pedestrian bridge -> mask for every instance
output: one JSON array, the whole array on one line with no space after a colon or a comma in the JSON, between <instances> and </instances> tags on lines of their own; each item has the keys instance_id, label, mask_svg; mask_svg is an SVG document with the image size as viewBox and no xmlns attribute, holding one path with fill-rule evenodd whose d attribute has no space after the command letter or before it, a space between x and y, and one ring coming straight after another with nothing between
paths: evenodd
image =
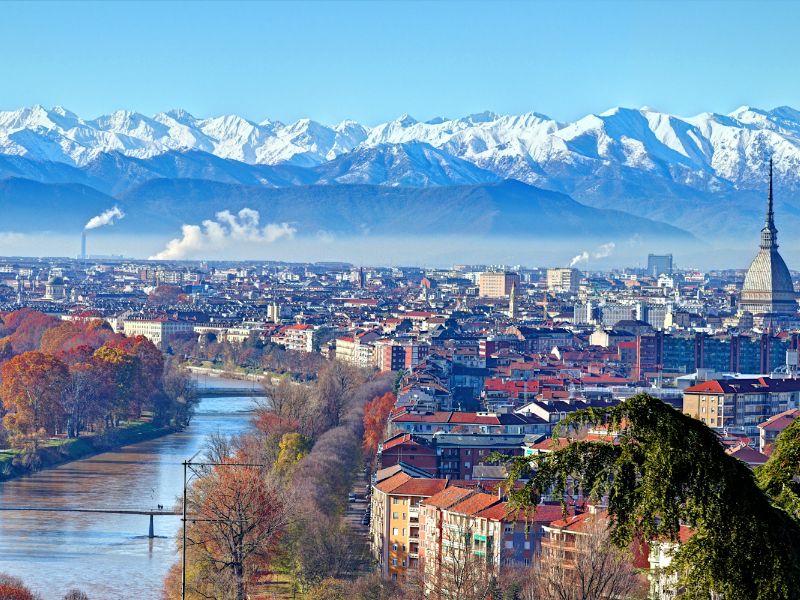
<instances>
[{"instance_id":1,"label":"pedestrian bridge","mask_svg":"<svg viewBox=\"0 0 800 600\"><path fill-rule=\"evenodd\" d=\"M206 387L198 386L197 390L199 397L264 397L267 395L265 390L261 387L248 388L238 387L230 387L226 388L220 387Z\"/></svg>"},{"instance_id":2,"label":"pedestrian bridge","mask_svg":"<svg viewBox=\"0 0 800 600\"><path fill-rule=\"evenodd\" d=\"M164 509L118 509L84 508L46 507L34 506L27 507L17 506L0 506L0 511L13 512L26 512L33 513L37 512L50 513L64 512L69 513L93 513L112 514L149 516L149 525L148 538L154 538L154 516L174 516L183 515L180 511Z\"/></svg>"}]
</instances>

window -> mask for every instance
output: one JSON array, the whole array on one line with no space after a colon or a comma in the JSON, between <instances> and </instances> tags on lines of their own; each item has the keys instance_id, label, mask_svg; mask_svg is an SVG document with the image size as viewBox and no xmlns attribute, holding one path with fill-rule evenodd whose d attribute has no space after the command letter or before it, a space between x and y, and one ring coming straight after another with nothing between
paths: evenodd
<instances>
[{"instance_id":1,"label":"window","mask_svg":"<svg viewBox=\"0 0 800 600\"><path fill-rule=\"evenodd\" d=\"M394 519L398 519L399 517L399 513L397 512L392 512L392 518Z\"/></svg>"},{"instance_id":2,"label":"window","mask_svg":"<svg viewBox=\"0 0 800 600\"><path fill-rule=\"evenodd\" d=\"M392 560L392 566L396 567L397 565L397 560L398 559L394 558Z\"/></svg>"},{"instance_id":3,"label":"window","mask_svg":"<svg viewBox=\"0 0 800 600\"><path fill-rule=\"evenodd\" d=\"M398 549L398 545L395 543L396 544L392 544L392 549L393 551L397 551Z\"/></svg>"},{"instance_id":4,"label":"window","mask_svg":"<svg viewBox=\"0 0 800 600\"><path fill-rule=\"evenodd\" d=\"M508 534L513 533L513 525L511 524L505 524L504 527L504 533Z\"/></svg>"},{"instance_id":5,"label":"window","mask_svg":"<svg viewBox=\"0 0 800 600\"><path fill-rule=\"evenodd\" d=\"M395 497L391 499L393 504L397 504L399 503L399 499Z\"/></svg>"},{"instance_id":6,"label":"window","mask_svg":"<svg viewBox=\"0 0 800 600\"><path fill-rule=\"evenodd\" d=\"M506 549L513 549L514 544L513 541L506 541L505 544L504 543Z\"/></svg>"},{"instance_id":7,"label":"window","mask_svg":"<svg viewBox=\"0 0 800 600\"><path fill-rule=\"evenodd\" d=\"M393 528L392 531L392 535L398 535L398 528Z\"/></svg>"},{"instance_id":8,"label":"window","mask_svg":"<svg viewBox=\"0 0 800 600\"><path fill-rule=\"evenodd\" d=\"M524 544L524 549L526 550L530 550L531 544L530 546L530 541L525 541Z\"/></svg>"}]
</instances>

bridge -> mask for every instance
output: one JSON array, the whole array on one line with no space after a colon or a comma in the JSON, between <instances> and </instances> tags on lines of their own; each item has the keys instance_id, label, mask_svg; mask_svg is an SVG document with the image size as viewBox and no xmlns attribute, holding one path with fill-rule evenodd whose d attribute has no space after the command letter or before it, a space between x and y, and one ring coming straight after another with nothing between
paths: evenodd
<instances>
[{"instance_id":1,"label":"bridge","mask_svg":"<svg viewBox=\"0 0 800 600\"><path fill-rule=\"evenodd\" d=\"M17 512L46 512L51 513L55 512L76 513L93 513L149 516L149 525L148 538L154 538L154 516L182 516L182 512L173 510L157 509L152 510L144 509L110 509L88 508L35 507L5 506L0 506L0 511Z\"/></svg>"},{"instance_id":2,"label":"bridge","mask_svg":"<svg viewBox=\"0 0 800 600\"><path fill-rule=\"evenodd\" d=\"M197 386L197 392L200 397L266 397L266 391L261 387L248 388L238 387L222 388L224 387L205 387Z\"/></svg>"}]
</instances>

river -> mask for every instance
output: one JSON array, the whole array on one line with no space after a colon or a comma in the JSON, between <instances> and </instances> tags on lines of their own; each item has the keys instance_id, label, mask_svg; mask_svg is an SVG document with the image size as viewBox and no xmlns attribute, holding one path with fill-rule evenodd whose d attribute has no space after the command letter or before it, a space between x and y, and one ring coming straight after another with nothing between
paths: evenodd
<instances>
[{"instance_id":1,"label":"river","mask_svg":"<svg viewBox=\"0 0 800 600\"><path fill-rule=\"evenodd\" d=\"M20 577L46 600L60 600L69 588L76 587L85 591L92 600L158 600L161 596L162 582L169 567L178 557L175 540L180 528L180 518L176 516L155 516L155 539L147 539L149 516L79 513L35 513L1 512L0 517L0 572ZM70 463L26 477L0 484L0 506L42 506L66 508L110 508L155 509L158 503L171 509L182 492L182 462L201 450L210 433L238 434L250 427L255 398L202 398L190 425L184 431ZM250 383L203 378L200 385L222 387L250 387Z\"/></svg>"}]
</instances>

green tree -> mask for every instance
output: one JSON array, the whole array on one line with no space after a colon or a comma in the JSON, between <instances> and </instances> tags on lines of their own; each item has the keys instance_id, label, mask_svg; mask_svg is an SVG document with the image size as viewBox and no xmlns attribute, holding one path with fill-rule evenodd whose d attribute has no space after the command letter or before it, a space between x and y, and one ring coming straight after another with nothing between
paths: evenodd
<instances>
[{"instance_id":1,"label":"green tree","mask_svg":"<svg viewBox=\"0 0 800 600\"><path fill-rule=\"evenodd\" d=\"M779 506L757 483L754 474L744 463L726 454L716 434L701 422L683 414L655 398L642 394L607 409L586 409L569 415L556 429L554 435L574 436L571 444L535 458L521 457L509 459L508 493L514 508L535 508L543 491L569 502L578 494L588 499L607 500L610 520L610 540L619 547L628 547L635 539L677 541L681 523L692 527L696 533L677 550L671 565L687 598L707 598L714 593L728 600L775 600L800 598L800 524ZM601 425L619 436L615 442L584 441L577 438L586 427ZM511 484L521 478L529 481L517 490Z\"/></svg>"}]
</instances>

